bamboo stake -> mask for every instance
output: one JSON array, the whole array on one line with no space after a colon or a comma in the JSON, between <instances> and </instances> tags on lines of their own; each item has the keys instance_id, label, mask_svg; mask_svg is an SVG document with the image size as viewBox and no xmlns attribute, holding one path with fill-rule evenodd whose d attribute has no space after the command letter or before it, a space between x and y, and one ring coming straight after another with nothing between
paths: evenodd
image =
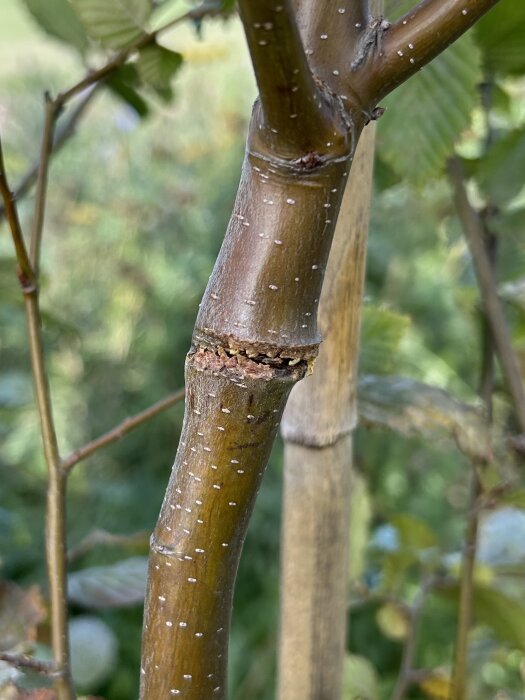
<instances>
[{"instance_id":1,"label":"bamboo stake","mask_svg":"<svg viewBox=\"0 0 525 700\"><path fill-rule=\"evenodd\" d=\"M320 327L325 335L313 375L294 387L283 418L282 431L285 443L284 492L281 567L281 616L278 697L282 700L337 700L340 696L346 633L350 492L352 453L352 432L356 424L356 387L358 348L374 153L374 127L369 125L363 132L342 204L319 310Z\"/></svg>"}]
</instances>

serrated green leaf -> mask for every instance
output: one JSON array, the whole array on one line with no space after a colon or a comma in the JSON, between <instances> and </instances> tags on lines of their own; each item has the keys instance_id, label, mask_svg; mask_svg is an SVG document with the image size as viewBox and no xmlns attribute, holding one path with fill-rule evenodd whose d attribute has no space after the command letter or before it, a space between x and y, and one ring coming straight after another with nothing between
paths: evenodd
<instances>
[{"instance_id":1,"label":"serrated green leaf","mask_svg":"<svg viewBox=\"0 0 525 700\"><path fill-rule=\"evenodd\" d=\"M99 608L117 608L136 604L143 601L145 592L147 569L147 557L132 557L109 566L89 567L70 574L68 581L68 595L70 600L84 607Z\"/></svg>"},{"instance_id":2,"label":"serrated green leaf","mask_svg":"<svg viewBox=\"0 0 525 700\"><path fill-rule=\"evenodd\" d=\"M481 412L474 407L458 401L442 389L412 379L392 376L365 375L360 377L358 387L358 407L360 419L364 424L389 428L407 436L420 435L434 440L443 436L453 437L464 454L485 460L490 454L485 423Z\"/></svg>"},{"instance_id":3,"label":"serrated green leaf","mask_svg":"<svg viewBox=\"0 0 525 700\"><path fill-rule=\"evenodd\" d=\"M469 124L472 110L479 100L477 86L481 78L480 65L480 54L471 36L464 36L385 100L386 113L378 122L379 148L383 157L395 171L415 185L421 186L441 172L448 157L452 154L456 140Z\"/></svg>"},{"instance_id":4,"label":"serrated green leaf","mask_svg":"<svg viewBox=\"0 0 525 700\"><path fill-rule=\"evenodd\" d=\"M344 662L342 700L379 700L380 696L378 675L376 670L369 660L361 656L351 654L347 654Z\"/></svg>"},{"instance_id":5,"label":"serrated green leaf","mask_svg":"<svg viewBox=\"0 0 525 700\"><path fill-rule=\"evenodd\" d=\"M76 48L82 55L88 46L88 39L84 28L70 4L67 0L23 0L28 10L43 30L52 36Z\"/></svg>"},{"instance_id":6,"label":"serrated green leaf","mask_svg":"<svg viewBox=\"0 0 525 700\"><path fill-rule=\"evenodd\" d=\"M525 52L524 47L525 25L525 3L520 0L502 0L478 22L474 30L477 43L482 49L484 65L489 72L520 74L525 71Z\"/></svg>"},{"instance_id":7,"label":"serrated green leaf","mask_svg":"<svg viewBox=\"0 0 525 700\"><path fill-rule=\"evenodd\" d=\"M93 38L97 39L104 45L110 48L121 49L133 44L145 31L146 24L150 16L152 9L151 0L70 0L86 30Z\"/></svg>"},{"instance_id":8,"label":"serrated green leaf","mask_svg":"<svg viewBox=\"0 0 525 700\"><path fill-rule=\"evenodd\" d=\"M143 82L151 87L159 94L163 97L169 97L171 94L171 82L174 76L181 66L184 59L181 54L158 45L151 45L140 51L139 57L136 65L139 75Z\"/></svg>"},{"instance_id":9,"label":"serrated green leaf","mask_svg":"<svg viewBox=\"0 0 525 700\"><path fill-rule=\"evenodd\" d=\"M485 158L480 161L478 172L478 182L493 204L501 205L511 200L520 192L524 185L524 178L516 175L525 173L525 129L518 129L510 132L491 146Z\"/></svg>"},{"instance_id":10,"label":"serrated green leaf","mask_svg":"<svg viewBox=\"0 0 525 700\"><path fill-rule=\"evenodd\" d=\"M391 372L395 366L395 356L404 335L410 325L409 317L388 309L369 304L364 307L361 331L360 364L361 370L365 373L381 374Z\"/></svg>"}]
</instances>

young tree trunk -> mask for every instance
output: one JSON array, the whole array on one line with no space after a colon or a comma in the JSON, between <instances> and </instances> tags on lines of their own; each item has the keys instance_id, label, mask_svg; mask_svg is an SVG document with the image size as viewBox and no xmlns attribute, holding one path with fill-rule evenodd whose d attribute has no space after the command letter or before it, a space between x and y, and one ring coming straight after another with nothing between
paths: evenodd
<instances>
[{"instance_id":1,"label":"young tree trunk","mask_svg":"<svg viewBox=\"0 0 525 700\"><path fill-rule=\"evenodd\" d=\"M176 696L191 700L226 698L226 662L233 587L244 536L262 474L290 390L313 363L320 340L316 320L322 282L346 180L358 139L365 123L378 116L377 101L421 67L470 26L495 0L426 0L394 26L369 16L368 1L343 0L328 4L305 0L239 0L239 7L261 96L254 107L238 194L229 228L202 302L186 364L186 411L180 445L152 541L143 637L141 700L156 700ZM408 42L416 48L402 61L398 53Z\"/></svg>"},{"instance_id":2,"label":"young tree trunk","mask_svg":"<svg viewBox=\"0 0 525 700\"><path fill-rule=\"evenodd\" d=\"M340 696L346 636L350 492L352 457L352 432L356 424L356 388L358 348L374 155L374 126L367 126L361 138L341 208L319 308L319 323L324 336L314 374L294 388L283 417L282 432L285 441L284 488L281 563L281 612L278 697L282 700L337 700Z\"/></svg>"}]
</instances>

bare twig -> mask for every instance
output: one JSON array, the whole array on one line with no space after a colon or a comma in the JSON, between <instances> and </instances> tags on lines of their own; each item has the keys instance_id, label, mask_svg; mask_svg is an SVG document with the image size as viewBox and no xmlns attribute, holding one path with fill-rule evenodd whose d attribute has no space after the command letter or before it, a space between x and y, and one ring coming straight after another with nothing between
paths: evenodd
<instances>
[{"instance_id":1,"label":"bare twig","mask_svg":"<svg viewBox=\"0 0 525 700\"><path fill-rule=\"evenodd\" d=\"M27 250L19 219L15 197L10 189L7 178L4 162L2 149L0 141L0 191L4 204L4 208L14 244L18 265L17 273L23 290L30 291L35 289L37 281Z\"/></svg>"},{"instance_id":2,"label":"bare twig","mask_svg":"<svg viewBox=\"0 0 525 700\"><path fill-rule=\"evenodd\" d=\"M125 435L151 418L164 411L182 400L186 394L184 388L177 391L134 416L125 419L113 429L76 450L62 461L62 469L64 473L68 473L77 463L86 459L100 449L120 439Z\"/></svg>"},{"instance_id":3,"label":"bare twig","mask_svg":"<svg viewBox=\"0 0 525 700\"><path fill-rule=\"evenodd\" d=\"M479 214L471 205L466 192L463 169L458 157L450 161L448 170L453 189L455 205L471 255L483 305L490 327L496 351L506 382L521 432L525 434L525 393L518 362L497 290L496 284L484 243L484 226Z\"/></svg>"},{"instance_id":4,"label":"bare twig","mask_svg":"<svg viewBox=\"0 0 525 700\"><path fill-rule=\"evenodd\" d=\"M70 563L83 556L96 547L100 546L111 547L132 547L140 545L147 545L149 540L149 531L141 531L127 535L119 535L100 529L95 529L85 537L74 547L68 551L68 562Z\"/></svg>"},{"instance_id":5,"label":"bare twig","mask_svg":"<svg viewBox=\"0 0 525 700\"><path fill-rule=\"evenodd\" d=\"M408 616L409 621L407 635L404 643L400 670L395 687L392 693L390 700L403 700L407 691L414 681L414 664L417 645L417 638L422 610L428 594L433 589L436 582L433 580L427 580L422 586L416 598L411 606L405 606L405 611Z\"/></svg>"},{"instance_id":6,"label":"bare twig","mask_svg":"<svg viewBox=\"0 0 525 700\"><path fill-rule=\"evenodd\" d=\"M472 461L470 509L467 522L461 570L458 621L453 667L452 700L465 700L468 696L468 638L472 622L474 574L475 567L482 491L479 471L485 465ZM489 319L485 311L481 318L481 366L478 392L483 402L487 424L487 434L491 431L493 414L494 368L494 340ZM495 285L497 245L497 238L486 229L480 239L480 244L485 254ZM493 83L489 78L481 85L481 94L486 123L485 153L492 140L492 130L490 126L490 113Z\"/></svg>"},{"instance_id":7,"label":"bare twig","mask_svg":"<svg viewBox=\"0 0 525 700\"><path fill-rule=\"evenodd\" d=\"M41 661L25 655L20 655L4 652L0 652L0 661L4 662L17 669L26 669L47 676L56 676L61 674L52 663Z\"/></svg>"},{"instance_id":8,"label":"bare twig","mask_svg":"<svg viewBox=\"0 0 525 700\"><path fill-rule=\"evenodd\" d=\"M50 158L53 148L53 144L56 122L60 109L51 98L50 94L46 91L45 96L45 117L36 187L34 216L30 248L30 256L32 265L36 275L38 275L42 237L43 231L47 190L48 177Z\"/></svg>"}]
</instances>

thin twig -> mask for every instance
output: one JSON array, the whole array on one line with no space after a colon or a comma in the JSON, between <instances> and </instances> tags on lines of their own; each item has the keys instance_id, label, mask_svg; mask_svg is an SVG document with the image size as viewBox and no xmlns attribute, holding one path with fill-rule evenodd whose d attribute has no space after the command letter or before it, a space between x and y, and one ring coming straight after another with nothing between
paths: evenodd
<instances>
[{"instance_id":1,"label":"thin twig","mask_svg":"<svg viewBox=\"0 0 525 700\"><path fill-rule=\"evenodd\" d=\"M0 141L0 191L4 204L4 208L14 244L18 267L17 273L23 290L28 291L35 290L37 281L35 273L31 264L20 223L16 203L15 197L10 189L7 178L3 156L2 147Z\"/></svg>"},{"instance_id":2,"label":"thin twig","mask_svg":"<svg viewBox=\"0 0 525 700\"><path fill-rule=\"evenodd\" d=\"M454 157L449 163L448 170L453 189L455 205L471 255L483 305L490 327L496 351L513 404L515 413L521 432L525 434L525 392L522 381L519 363L513 347L510 332L505 319L503 308L498 295L497 287L484 242L485 227L479 214L471 205L466 192L463 168L458 158Z\"/></svg>"},{"instance_id":3,"label":"thin twig","mask_svg":"<svg viewBox=\"0 0 525 700\"><path fill-rule=\"evenodd\" d=\"M62 469L64 473L68 473L77 463L86 459L100 449L118 440L131 431L151 418L164 411L182 400L185 395L185 389L180 389L170 395L134 416L126 418L114 428L97 438L74 451L62 461Z\"/></svg>"},{"instance_id":4,"label":"thin twig","mask_svg":"<svg viewBox=\"0 0 525 700\"><path fill-rule=\"evenodd\" d=\"M400 671L393 691L390 700L403 700L407 691L414 681L414 664L417 645L417 638L422 610L428 594L434 587L435 581L429 580L424 582L414 602L411 606L405 606L405 610L408 615L409 623L404 645L403 647Z\"/></svg>"},{"instance_id":5,"label":"thin twig","mask_svg":"<svg viewBox=\"0 0 525 700\"><path fill-rule=\"evenodd\" d=\"M179 24L187 20L202 20L205 16L220 13L220 2L204 2L204 3L169 22L152 33L144 34L133 44L117 53L113 58L100 68L91 71L78 82L57 96L54 101L58 106L62 106L74 96L94 84L105 78L125 63L130 56L156 41L159 36Z\"/></svg>"},{"instance_id":6,"label":"thin twig","mask_svg":"<svg viewBox=\"0 0 525 700\"><path fill-rule=\"evenodd\" d=\"M474 574L476 558L482 490L479 471L484 465L473 461L471 472L471 490L470 507L467 523L461 569L458 619L452 678L452 700L465 700L468 696L468 638L472 622ZM481 318L480 334L481 346L481 366L478 392L483 402L487 424L487 434L491 431L493 417L494 363L495 346L488 314L483 310ZM497 239L492 233L485 229L480 239L480 243L486 256L490 271L496 284L496 269ZM490 124L490 113L493 83L489 78L481 85L481 93L486 125L485 153L490 145L493 133Z\"/></svg>"},{"instance_id":7,"label":"thin twig","mask_svg":"<svg viewBox=\"0 0 525 700\"><path fill-rule=\"evenodd\" d=\"M68 562L70 563L83 556L96 547L100 546L111 547L133 547L139 545L148 545L150 532L146 531L141 531L127 535L117 535L101 529L95 529L85 537L74 547L68 551Z\"/></svg>"},{"instance_id":8,"label":"thin twig","mask_svg":"<svg viewBox=\"0 0 525 700\"><path fill-rule=\"evenodd\" d=\"M50 158L52 152L56 121L60 111L48 92L45 92L45 117L36 187L34 215L30 246L30 256L32 265L36 275L38 275L42 237L44 224L48 177Z\"/></svg>"},{"instance_id":9,"label":"thin twig","mask_svg":"<svg viewBox=\"0 0 525 700\"><path fill-rule=\"evenodd\" d=\"M25 655L20 655L4 652L0 652L0 661L4 662L15 668L26 669L47 676L55 676L60 675L60 671L57 670L54 665L48 662L41 661Z\"/></svg>"}]
</instances>

